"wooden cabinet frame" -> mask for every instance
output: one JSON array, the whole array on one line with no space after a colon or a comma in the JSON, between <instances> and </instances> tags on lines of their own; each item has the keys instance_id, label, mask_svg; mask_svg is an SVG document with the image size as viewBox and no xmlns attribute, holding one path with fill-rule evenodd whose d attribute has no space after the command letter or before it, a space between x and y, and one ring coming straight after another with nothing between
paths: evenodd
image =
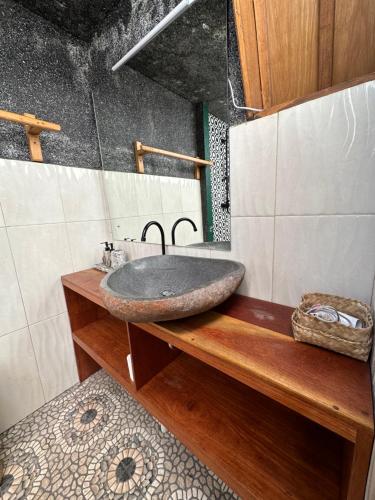
<instances>
[{"instance_id":1,"label":"wooden cabinet frame","mask_svg":"<svg viewBox=\"0 0 375 500\"><path fill-rule=\"evenodd\" d=\"M72 331L78 369L81 381L102 367L118 381L128 392L243 498L321 500L323 491L325 499L363 500L373 438L373 414L369 365L319 348L295 342L290 335L291 308L241 296L234 296L215 310L201 315L176 321L160 323L127 324L111 316L105 308L99 289L103 274L95 270L87 270L62 277ZM126 360L130 353L134 379L130 377Z\"/></svg>"},{"instance_id":2,"label":"wooden cabinet frame","mask_svg":"<svg viewBox=\"0 0 375 500\"><path fill-rule=\"evenodd\" d=\"M375 3L368 0L232 0L234 9L245 101L247 107L264 109L261 113L249 113L249 118L264 116L280 110L357 84L374 79L375 65Z\"/></svg>"}]
</instances>

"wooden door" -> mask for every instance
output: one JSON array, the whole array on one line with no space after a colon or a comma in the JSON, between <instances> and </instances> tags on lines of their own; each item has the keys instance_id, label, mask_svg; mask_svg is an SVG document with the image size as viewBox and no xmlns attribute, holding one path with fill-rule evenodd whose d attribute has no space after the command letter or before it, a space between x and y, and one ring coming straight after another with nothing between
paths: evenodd
<instances>
[{"instance_id":1,"label":"wooden door","mask_svg":"<svg viewBox=\"0 0 375 500\"><path fill-rule=\"evenodd\" d=\"M233 0L235 15L246 106L267 109L300 98L304 98L316 92L354 79L375 71L375 0Z\"/></svg>"}]
</instances>

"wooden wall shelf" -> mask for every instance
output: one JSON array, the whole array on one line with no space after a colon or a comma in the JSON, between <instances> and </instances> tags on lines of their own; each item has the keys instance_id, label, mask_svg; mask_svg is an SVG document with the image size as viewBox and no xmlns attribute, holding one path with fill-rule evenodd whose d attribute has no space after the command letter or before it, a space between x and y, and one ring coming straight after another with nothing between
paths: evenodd
<instances>
[{"instance_id":1,"label":"wooden wall shelf","mask_svg":"<svg viewBox=\"0 0 375 500\"><path fill-rule=\"evenodd\" d=\"M102 367L126 388L128 392L234 489L242 498L283 499L322 499L345 498L359 500L363 498L373 438L372 396L369 365L319 348L294 342L290 334L291 308L243 297L234 296L214 311L199 316L171 322L139 324L126 324L110 316L101 299L99 287L103 274L95 270L87 270L62 277L72 329L78 368L81 381ZM125 358L130 352L136 381L130 381Z\"/></svg>"},{"instance_id":2,"label":"wooden wall shelf","mask_svg":"<svg viewBox=\"0 0 375 500\"><path fill-rule=\"evenodd\" d=\"M40 139L40 132L46 131L57 132L61 130L61 126L51 122L47 122L36 118L35 115L26 113L22 115L4 110L0 110L0 120L3 120L19 124L24 126L27 138L30 156L31 161L39 162L43 162L43 157Z\"/></svg>"},{"instance_id":3,"label":"wooden wall shelf","mask_svg":"<svg viewBox=\"0 0 375 500\"><path fill-rule=\"evenodd\" d=\"M148 154L154 154L168 157L194 163L195 167L195 179L200 180L201 177L200 168L210 166L212 166L212 162L198 158L157 148L147 146L138 141L134 141L134 150L136 162L136 172L144 174L144 156Z\"/></svg>"}]
</instances>

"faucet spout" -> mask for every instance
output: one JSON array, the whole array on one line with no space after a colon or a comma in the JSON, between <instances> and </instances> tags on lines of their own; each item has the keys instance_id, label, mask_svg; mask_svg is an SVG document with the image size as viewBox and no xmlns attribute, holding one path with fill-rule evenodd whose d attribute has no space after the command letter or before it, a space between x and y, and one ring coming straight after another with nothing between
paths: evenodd
<instances>
[{"instance_id":1,"label":"faucet spout","mask_svg":"<svg viewBox=\"0 0 375 500\"><path fill-rule=\"evenodd\" d=\"M172 245L175 245L175 231L179 223L185 221L190 222L193 227L194 232L198 231L197 230L197 228L195 224L191 219L184 217L179 219L174 223L174 224L172 228Z\"/></svg>"},{"instance_id":2,"label":"faucet spout","mask_svg":"<svg viewBox=\"0 0 375 500\"><path fill-rule=\"evenodd\" d=\"M146 242L146 235L149 228L154 225L158 227L160 231L161 235L162 253L164 256L165 254L165 238L164 231L161 225L161 224L156 221L151 221L147 223L142 232L141 240L142 242Z\"/></svg>"}]
</instances>

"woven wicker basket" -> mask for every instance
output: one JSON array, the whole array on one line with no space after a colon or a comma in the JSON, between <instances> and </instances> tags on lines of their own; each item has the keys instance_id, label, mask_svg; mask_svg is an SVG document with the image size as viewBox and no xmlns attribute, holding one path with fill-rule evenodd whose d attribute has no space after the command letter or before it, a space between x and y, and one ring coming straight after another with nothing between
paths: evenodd
<instances>
[{"instance_id":1,"label":"woven wicker basket","mask_svg":"<svg viewBox=\"0 0 375 500\"><path fill-rule=\"evenodd\" d=\"M292 319L293 332L295 340L320 346L363 361L367 361L372 344L372 340L373 320L369 306L357 300L339 297L332 295L316 293L308 293L303 296L300 304L293 314ZM364 328L354 328L343 325L337 322L329 323L323 321L305 312L317 303L331 306L340 311L351 315L357 317L362 320Z\"/></svg>"}]
</instances>

